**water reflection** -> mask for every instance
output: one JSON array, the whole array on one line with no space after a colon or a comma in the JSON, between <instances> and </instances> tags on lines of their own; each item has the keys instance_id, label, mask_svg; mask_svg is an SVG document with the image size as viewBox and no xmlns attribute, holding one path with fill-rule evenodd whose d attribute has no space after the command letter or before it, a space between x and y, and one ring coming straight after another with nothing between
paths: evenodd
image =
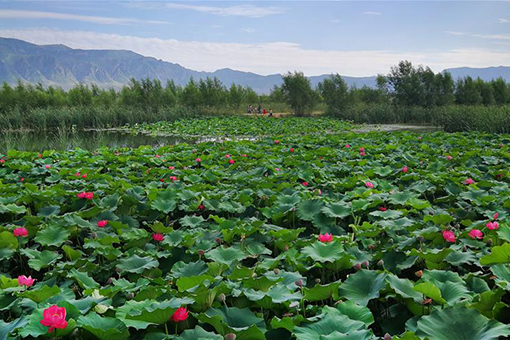
<instances>
[{"instance_id":1,"label":"water reflection","mask_svg":"<svg viewBox=\"0 0 510 340\"><path fill-rule=\"evenodd\" d=\"M48 149L63 150L73 149L77 147L88 150L95 150L104 146L114 148L131 147L135 148L144 145L158 146L171 145L185 142L188 143L196 143L202 139L189 137L166 136L135 135L113 131L83 131L57 130L59 131L35 132L28 131L22 132L4 132L0 133L0 152L5 154L8 150L33 151L40 151Z\"/></svg>"}]
</instances>

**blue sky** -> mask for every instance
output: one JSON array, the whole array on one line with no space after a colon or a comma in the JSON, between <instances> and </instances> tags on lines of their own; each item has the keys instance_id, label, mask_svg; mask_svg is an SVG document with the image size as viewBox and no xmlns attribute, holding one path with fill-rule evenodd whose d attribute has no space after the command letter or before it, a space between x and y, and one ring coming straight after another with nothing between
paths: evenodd
<instances>
[{"instance_id":1,"label":"blue sky","mask_svg":"<svg viewBox=\"0 0 510 340\"><path fill-rule=\"evenodd\" d=\"M40 44L62 43L74 48L95 49L129 49L141 54L177 63L192 69L211 71L226 67L263 74L300 70L309 75L337 72L343 75L364 76L387 72L390 66L403 59L410 59L413 63L427 65L436 71L451 67L469 66L478 67L510 65L510 1L492 2L399 1L395 2L379 1L229 1L191 1L181 2L159 1L0 1L0 36L18 38Z\"/></svg>"}]
</instances>

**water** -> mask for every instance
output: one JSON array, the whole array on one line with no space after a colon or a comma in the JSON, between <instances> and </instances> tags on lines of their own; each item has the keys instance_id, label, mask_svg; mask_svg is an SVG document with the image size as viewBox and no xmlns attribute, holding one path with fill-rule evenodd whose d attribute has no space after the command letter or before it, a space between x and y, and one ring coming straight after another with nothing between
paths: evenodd
<instances>
[{"instance_id":1,"label":"water","mask_svg":"<svg viewBox=\"0 0 510 340\"><path fill-rule=\"evenodd\" d=\"M58 130L54 131L39 132L31 131L0 132L0 153L5 153L9 150L32 151L36 151L40 152L44 150L51 149L62 151L76 148L80 148L92 151L104 146L112 148L117 148L128 147L135 148L144 145L148 145L156 147L167 145L174 145L180 143L194 143L208 141L215 141L228 140L228 138L177 136L162 136L143 134L134 135L134 134L117 131L84 131ZM428 132L438 131L438 127L407 125L388 124L386 125L363 125L358 129L352 131L359 132L379 131L386 132L399 131ZM256 138L241 138L252 140Z\"/></svg>"},{"instance_id":2,"label":"water","mask_svg":"<svg viewBox=\"0 0 510 340\"><path fill-rule=\"evenodd\" d=\"M60 130L56 131L36 132L32 131L0 132L0 153L5 153L9 150L13 149L23 151L41 151L49 149L61 150L67 150L75 148L80 148L92 151L104 146L114 148L131 147L135 148L144 145L156 146L173 145L180 143L194 143L206 140L201 138L170 136L164 136L136 135L114 131L81 131Z\"/></svg>"}]
</instances>

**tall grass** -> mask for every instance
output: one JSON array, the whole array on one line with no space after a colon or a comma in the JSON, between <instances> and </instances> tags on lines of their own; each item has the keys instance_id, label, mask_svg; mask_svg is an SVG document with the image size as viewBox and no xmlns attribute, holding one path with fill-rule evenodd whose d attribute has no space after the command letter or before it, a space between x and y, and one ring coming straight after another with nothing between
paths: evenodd
<instances>
[{"instance_id":1,"label":"tall grass","mask_svg":"<svg viewBox=\"0 0 510 340\"><path fill-rule=\"evenodd\" d=\"M78 129L99 128L111 128L131 124L146 122L167 121L171 121L182 118L198 115L197 111L184 107L179 107L165 108L155 111L147 111L142 109L121 107L114 108L90 107L75 107L36 109L25 111L16 109L0 113L0 130L19 130L23 129L42 130L68 129L73 127Z\"/></svg>"},{"instance_id":2,"label":"tall grass","mask_svg":"<svg viewBox=\"0 0 510 340\"><path fill-rule=\"evenodd\" d=\"M435 113L433 109L418 107L401 107L390 104L369 104L359 103L345 108L336 112L329 112L330 115L345 120L352 121L355 123L380 124L410 123L421 124L430 124L434 122L435 117Z\"/></svg>"}]
</instances>

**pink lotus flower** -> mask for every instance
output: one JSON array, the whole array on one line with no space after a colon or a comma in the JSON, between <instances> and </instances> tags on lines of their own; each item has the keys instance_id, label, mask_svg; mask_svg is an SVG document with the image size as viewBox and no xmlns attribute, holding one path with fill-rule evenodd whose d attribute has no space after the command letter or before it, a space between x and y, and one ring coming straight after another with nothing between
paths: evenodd
<instances>
[{"instance_id":1,"label":"pink lotus flower","mask_svg":"<svg viewBox=\"0 0 510 340\"><path fill-rule=\"evenodd\" d=\"M22 275L18 276L18 284L21 286L26 286L27 288L33 285L33 284L35 280L34 278L33 280L31 276L27 277L25 275Z\"/></svg>"},{"instance_id":2,"label":"pink lotus flower","mask_svg":"<svg viewBox=\"0 0 510 340\"><path fill-rule=\"evenodd\" d=\"M379 210L383 212L388 210L387 209L386 207L385 207L380 207Z\"/></svg>"},{"instance_id":3,"label":"pink lotus flower","mask_svg":"<svg viewBox=\"0 0 510 340\"><path fill-rule=\"evenodd\" d=\"M483 234L480 230L476 229L473 229L469 232L468 236L472 238L473 239L481 239L483 238Z\"/></svg>"},{"instance_id":4,"label":"pink lotus flower","mask_svg":"<svg viewBox=\"0 0 510 340\"><path fill-rule=\"evenodd\" d=\"M80 172L77 172L73 175L76 177L80 177L81 176Z\"/></svg>"},{"instance_id":5,"label":"pink lotus flower","mask_svg":"<svg viewBox=\"0 0 510 340\"><path fill-rule=\"evenodd\" d=\"M82 174L81 177L84 179L86 179L88 175L85 173L86 174Z\"/></svg>"},{"instance_id":6,"label":"pink lotus flower","mask_svg":"<svg viewBox=\"0 0 510 340\"><path fill-rule=\"evenodd\" d=\"M160 242L164 240L164 235L160 233L155 233L151 235L153 236L152 237L154 241L156 241Z\"/></svg>"},{"instance_id":7,"label":"pink lotus flower","mask_svg":"<svg viewBox=\"0 0 510 340\"><path fill-rule=\"evenodd\" d=\"M155 158L160 158L161 156L157 154L156 153Z\"/></svg>"},{"instance_id":8,"label":"pink lotus flower","mask_svg":"<svg viewBox=\"0 0 510 340\"><path fill-rule=\"evenodd\" d=\"M38 156L38 158L42 158L43 156L43 155L39 153Z\"/></svg>"},{"instance_id":9,"label":"pink lotus flower","mask_svg":"<svg viewBox=\"0 0 510 340\"><path fill-rule=\"evenodd\" d=\"M20 228L15 228L13 231L13 235L16 237L27 237L28 235L28 231L27 229L23 227L18 227Z\"/></svg>"},{"instance_id":10,"label":"pink lotus flower","mask_svg":"<svg viewBox=\"0 0 510 340\"><path fill-rule=\"evenodd\" d=\"M373 182L372 184L370 181L366 181L368 182L365 182L365 186L368 188L372 188L370 189L374 188Z\"/></svg>"},{"instance_id":11,"label":"pink lotus flower","mask_svg":"<svg viewBox=\"0 0 510 340\"><path fill-rule=\"evenodd\" d=\"M39 322L44 326L49 327L48 332L50 333L55 329L65 329L67 326L67 321L65 320L66 316L66 311L65 307L60 307L53 305L43 311L43 319Z\"/></svg>"},{"instance_id":12,"label":"pink lotus flower","mask_svg":"<svg viewBox=\"0 0 510 340\"><path fill-rule=\"evenodd\" d=\"M468 185L475 183L475 181L471 178L469 178L465 180L464 179L463 184Z\"/></svg>"},{"instance_id":13,"label":"pink lotus flower","mask_svg":"<svg viewBox=\"0 0 510 340\"><path fill-rule=\"evenodd\" d=\"M499 213L497 212L493 215L493 219L496 220L498 219L499 215Z\"/></svg>"},{"instance_id":14,"label":"pink lotus flower","mask_svg":"<svg viewBox=\"0 0 510 340\"><path fill-rule=\"evenodd\" d=\"M240 155L243 157L247 157L247 155L245 154Z\"/></svg>"},{"instance_id":15,"label":"pink lotus flower","mask_svg":"<svg viewBox=\"0 0 510 340\"><path fill-rule=\"evenodd\" d=\"M97 222L97 226L101 228L106 227L108 224L108 220L101 220Z\"/></svg>"},{"instance_id":16,"label":"pink lotus flower","mask_svg":"<svg viewBox=\"0 0 510 340\"><path fill-rule=\"evenodd\" d=\"M486 225L487 228L491 230L496 230L500 227L499 226L498 222L494 221L495 222L488 222Z\"/></svg>"},{"instance_id":17,"label":"pink lotus flower","mask_svg":"<svg viewBox=\"0 0 510 340\"><path fill-rule=\"evenodd\" d=\"M164 182L164 179L163 178L159 180L160 182Z\"/></svg>"},{"instance_id":18,"label":"pink lotus flower","mask_svg":"<svg viewBox=\"0 0 510 340\"><path fill-rule=\"evenodd\" d=\"M169 176L169 179L173 181L177 181L177 177L175 176Z\"/></svg>"},{"instance_id":19,"label":"pink lotus flower","mask_svg":"<svg viewBox=\"0 0 510 340\"><path fill-rule=\"evenodd\" d=\"M359 150L360 152L364 152L365 151L363 147L360 147Z\"/></svg>"},{"instance_id":20,"label":"pink lotus flower","mask_svg":"<svg viewBox=\"0 0 510 340\"><path fill-rule=\"evenodd\" d=\"M318 189L318 194L319 196L323 194L322 193L321 189Z\"/></svg>"},{"instance_id":21,"label":"pink lotus flower","mask_svg":"<svg viewBox=\"0 0 510 340\"><path fill-rule=\"evenodd\" d=\"M403 173L407 173L408 169L407 165L406 167L405 165L402 169L402 170Z\"/></svg>"},{"instance_id":22,"label":"pink lotus flower","mask_svg":"<svg viewBox=\"0 0 510 340\"><path fill-rule=\"evenodd\" d=\"M176 168L173 166L169 166L168 169L173 170Z\"/></svg>"},{"instance_id":23,"label":"pink lotus flower","mask_svg":"<svg viewBox=\"0 0 510 340\"><path fill-rule=\"evenodd\" d=\"M274 143L277 144L281 141L278 140L275 140Z\"/></svg>"},{"instance_id":24,"label":"pink lotus flower","mask_svg":"<svg viewBox=\"0 0 510 340\"><path fill-rule=\"evenodd\" d=\"M365 152L361 152L358 154L362 157L366 155Z\"/></svg>"},{"instance_id":25,"label":"pink lotus flower","mask_svg":"<svg viewBox=\"0 0 510 340\"><path fill-rule=\"evenodd\" d=\"M324 234L320 234L318 237L318 239L319 241L325 243L334 241L333 240L333 235L331 234L326 233Z\"/></svg>"},{"instance_id":26,"label":"pink lotus flower","mask_svg":"<svg viewBox=\"0 0 510 340\"><path fill-rule=\"evenodd\" d=\"M51 167L52 166L48 164L46 165L45 166L46 169L50 169Z\"/></svg>"},{"instance_id":27,"label":"pink lotus flower","mask_svg":"<svg viewBox=\"0 0 510 340\"><path fill-rule=\"evenodd\" d=\"M230 164L234 164L236 162L232 159L230 159L229 162Z\"/></svg>"},{"instance_id":28,"label":"pink lotus flower","mask_svg":"<svg viewBox=\"0 0 510 340\"><path fill-rule=\"evenodd\" d=\"M1 158L3 159L0 159L0 164L4 164L5 163L5 159Z\"/></svg>"},{"instance_id":29,"label":"pink lotus flower","mask_svg":"<svg viewBox=\"0 0 510 340\"><path fill-rule=\"evenodd\" d=\"M196 158L195 160L198 164L199 162L200 164L201 160L200 158Z\"/></svg>"},{"instance_id":30,"label":"pink lotus flower","mask_svg":"<svg viewBox=\"0 0 510 340\"><path fill-rule=\"evenodd\" d=\"M276 168L273 170L277 171L280 171L280 168Z\"/></svg>"},{"instance_id":31,"label":"pink lotus flower","mask_svg":"<svg viewBox=\"0 0 510 340\"><path fill-rule=\"evenodd\" d=\"M92 192L81 192L77 194L77 197L80 198L90 200L92 200L94 196L94 193Z\"/></svg>"},{"instance_id":32,"label":"pink lotus flower","mask_svg":"<svg viewBox=\"0 0 510 340\"><path fill-rule=\"evenodd\" d=\"M290 151L292 154L294 152L294 148L290 148L289 152Z\"/></svg>"},{"instance_id":33,"label":"pink lotus flower","mask_svg":"<svg viewBox=\"0 0 510 340\"><path fill-rule=\"evenodd\" d=\"M226 153L225 158L231 158L231 155L227 154Z\"/></svg>"},{"instance_id":34,"label":"pink lotus flower","mask_svg":"<svg viewBox=\"0 0 510 340\"><path fill-rule=\"evenodd\" d=\"M205 210L205 206L202 204L201 203L198 207L199 210Z\"/></svg>"},{"instance_id":35,"label":"pink lotus flower","mask_svg":"<svg viewBox=\"0 0 510 340\"><path fill-rule=\"evenodd\" d=\"M301 183L303 184L302 185L306 187L310 184L309 183L305 181Z\"/></svg>"},{"instance_id":36,"label":"pink lotus flower","mask_svg":"<svg viewBox=\"0 0 510 340\"><path fill-rule=\"evenodd\" d=\"M22 182L26 179L23 177L21 177L20 180Z\"/></svg>"},{"instance_id":37,"label":"pink lotus flower","mask_svg":"<svg viewBox=\"0 0 510 340\"><path fill-rule=\"evenodd\" d=\"M447 155L446 158L448 161L451 161L453 157L449 155Z\"/></svg>"},{"instance_id":38,"label":"pink lotus flower","mask_svg":"<svg viewBox=\"0 0 510 340\"><path fill-rule=\"evenodd\" d=\"M456 238L454 233L451 231L447 230L443 230L443 231L442 235L444 240L447 242L454 243L456 242Z\"/></svg>"},{"instance_id":39,"label":"pink lotus flower","mask_svg":"<svg viewBox=\"0 0 510 340\"><path fill-rule=\"evenodd\" d=\"M188 312L185 307L181 307L177 309L171 317L171 320L176 323L184 321L188 318Z\"/></svg>"},{"instance_id":40,"label":"pink lotus flower","mask_svg":"<svg viewBox=\"0 0 510 340\"><path fill-rule=\"evenodd\" d=\"M351 145L349 144L345 144L345 148L351 148Z\"/></svg>"}]
</instances>

